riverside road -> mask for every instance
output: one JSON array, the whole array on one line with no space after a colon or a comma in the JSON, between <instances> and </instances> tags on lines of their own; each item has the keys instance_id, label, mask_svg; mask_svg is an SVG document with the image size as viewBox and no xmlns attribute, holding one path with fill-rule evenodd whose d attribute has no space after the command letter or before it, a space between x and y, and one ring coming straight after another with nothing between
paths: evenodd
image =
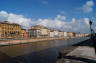
<instances>
[{"instance_id":1,"label":"riverside road","mask_svg":"<svg viewBox=\"0 0 96 63\"><path fill-rule=\"evenodd\" d=\"M45 41L31 43L25 44L12 45L6 46L1 46L0 49L0 63L54 63L56 61L58 54L59 51L65 47L71 46L72 45L77 44L85 40L90 39L87 37L83 37L81 38L74 38L66 40L59 40Z\"/></svg>"}]
</instances>

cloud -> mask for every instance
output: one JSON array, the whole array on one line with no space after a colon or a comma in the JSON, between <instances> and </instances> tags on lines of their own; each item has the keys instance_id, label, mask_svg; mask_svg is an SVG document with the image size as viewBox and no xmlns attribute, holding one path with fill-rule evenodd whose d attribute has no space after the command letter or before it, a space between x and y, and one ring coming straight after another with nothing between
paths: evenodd
<instances>
[{"instance_id":1,"label":"cloud","mask_svg":"<svg viewBox=\"0 0 96 63\"><path fill-rule=\"evenodd\" d=\"M0 14L0 20L2 20L3 21L8 19L8 13L4 11L1 11Z\"/></svg>"},{"instance_id":2,"label":"cloud","mask_svg":"<svg viewBox=\"0 0 96 63\"><path fill-rule=\"evenodd\" d=\"M55 19L58 20L66 20L66 17L61 15L57 15Z\"/></svg>"},{"instance_id":3,"label":"cloud","mask_svg":"<svg viewBox=\"0 0 96 63\"><path fill-rule=\"evenodd\" d=\"M17 23L21 25L22 25L23 28L30 28L30 26L35 25L43 25L53 29L58 29L68 32L75 32L79 33L77 32L85 33L89 33L90 32L89 25L89 18L87 18L79 19L79 20L75 18L71 18L73 19L71 21L67 21L66 16L61 15L57 15L57 16L53 18L55 19L45 19L47 18L43 19L38 19L34 21L32 19L26 18L22 15L12 14L14 13L9 13L5 11L0 11L0 21L8 21L12 23ZM95 21L94 25L96 23ZM94 27L95 29L95 26Z\"/></svg>"},{"instance_id":4,"label":"cloud","mask_svg":"<svg viewBox=\"0 0 96 63\"><path fill-rule=\"evenodd\" d=\"M57 17L53 18L55 19L41 19L37 20L37 25L43 25L53 29L58 29L68 32L75 32L80 33L78 32L85 33L90 33L89 24L89 18L84 18L80 20L75 19L77 18L72 18L72 20L70 21L66 21L66 19L62 20L63 19L58 19L58 16L57 14ZM59 15L59 18L63 17L66 18L64 16Z\"/></svg>"},{"instance_id":5,"label":"cloud","mask_svg":"<svg viewBox=\"0 0 96 63\"><path fill-rule=\"evenodd\" d=\"M48 1L44 0L45 1L40 2L45 5L48 4Z\"/></svg>"},{"instance_id":6,"label":"cloud","mask_svg":"<svg viewBox=\"0 0 96 63\"><path fill-rule=\"evenodd\" d=\"M93 11L94 2L91 0L92 1L88 1L80 8L84 11L82 12L88 13Z\"/></svg>"},{"instance_id":7,"label":"cloud","mask_svg":"<svg viewBox=\"0 0 96 63\"><path fill-rule=\"evenodd\" d=\"M0 21L8 21L12 23L17 23L21 25L22 27L26 28L30 27L30 23L33 21L30 19L26 18L22 15L17 15L12 13L8 13L5 11L0 11Z\"/></svg>"}]
</instances>

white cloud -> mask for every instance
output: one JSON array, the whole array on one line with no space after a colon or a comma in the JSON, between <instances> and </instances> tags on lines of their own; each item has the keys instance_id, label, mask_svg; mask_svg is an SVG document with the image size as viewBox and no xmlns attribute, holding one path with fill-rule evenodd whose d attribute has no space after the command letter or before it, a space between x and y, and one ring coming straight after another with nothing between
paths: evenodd
<instances>
[{"instance_id":1,"label":"white cloud","mask_svg":"<svg viewBox=\"0 0 96 63\"><path fill-rule=\"evenodd\" d=\"M25 25L25 28L28 28L33 25L43 25L53 29L53 28L58 29L65 30L63 31L68 31L69 33L69 31L73 32L77 32L88 33L90 32L89 25L89 19L88 18L84 18L80 20L76 19L77 18L72 18L72 20L70 21L66 21L66 17L61 15L57 15L57 16L53 18L55 19L38 19L34 21L32 19L26 18L22 15L18 15L11 13L9 13L5 11L0 11L0 21L8 21L12 23L17 23L23 26L24 27Z\"/></svg>"},{"instance_id":2,"label":"white cloud","mask_svg":"<svg viewBox=\"0 0 96 63\"><path fill-rule=\"evenodd\" d=\"M92 1L87 1L82 7L81 9L86 13L92 12L93 10L94 2L91 0Z\"/></svg>"},{"instance_id":3,"label":"white cloud","mask_svg":"<svg viewBox=\"0 0 96 63\"><path fill-rule=\"evenodd\" d=\"M45 0L43 1L40 2L45 5L48 4L48 1Z\"/></svg>"},{"instance_id":4,"label":"white cloud","mask_svg":"<svg viewBox=\"0 0 96 63\"><path fill-rule=\"evenodd\" d=\"M0 21L8 21L12 23L17 23L21 25L26 28L30 27L30 23L33 21L30 19L26 18L22 15L17 15L12 13L8 13L5 11L0 11Z\"/></svg>"},{"instance_id":5,"label":"white cloud","mask_svg":"<svg viewBox=\"0 0 96 63\"><path fill-rule=\"evenodd\" d=\"M65 31L69 31L67 32L71 31L69 32L75 32L80 33L78 32L85 33L90 33L89 24L89 19L87 18L83 18L85 19L78 20L74 18L73 17L71 21L62 20L62 19L58 19L58 17L54 18L56 19L40 19L36 21L37 23L37 24L46 26L53 29L59 29ZM60 18L63 17L65 17L60 15L59 16Z\"/></svg>"},{"instance_id":6,"label":"white cloud","mask_svg":"<svg viewBox=\"0 0 96 63\"><path fill-rule=\"evenodd\" d=\"M66 20L66 17L61 15L57 15L55 19L58 20Z\"/></svg>"},{"instance_id":7,"label":"white cloud","mask_svg":"<svg viewBox=\"0 0 96 63\"><path fill-rule=\"evenodd\" d=\"M89 27L89 18L84 18L84 20L87 26L88 25Z\"/></svg>"},{"instance_id":8,"label":"white cloud","mask_svg":"<svg viewBox=\"0 0 96 63\"><path fill-rule=\"evenodd\" d=\"M0 14L0 20L4 20L3 21L8 19L8 13L4 11L1 11Z\"/></svg>"}]
</instances>

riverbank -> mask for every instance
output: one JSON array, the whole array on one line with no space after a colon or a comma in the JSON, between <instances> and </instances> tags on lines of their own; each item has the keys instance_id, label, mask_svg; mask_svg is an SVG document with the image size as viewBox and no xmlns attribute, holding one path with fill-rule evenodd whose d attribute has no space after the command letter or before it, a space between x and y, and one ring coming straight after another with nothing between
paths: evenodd
<instances>
[{"instance_id":1,"label":"riverbank","mask_svg":"<svg viewBox=\"0 0 96 63\"><path fill-rule=\"evenodd\" d=\"M83 37L79 38L74 38L66 40L65 39L55 40L50 40L49 42L49 40L37 42L31 42L27 44L28 43L24 44L20 44L8 46L3 46L5 47L1 46L0 48L0 52L5 54L4 55L4 56L0 58L2 58L5 57L6 59L6 54L8 58L8 56L9 56L8 60L11 56L11 61L8 63L17 63L15 62L19 63L19 61L23 63L23 62L26 63L30 62L31 63L52 63L57 59L58 53L60 50L68 46L70 46L74 44L76 44L80 42L84 41L88 39L87 37ZM0 60L4 61L3 60L5 61L5 59L1 60L3 59ZM2 63L1 61L0 63Z\"/></svg>"},{"instance_id":2,"label":"riverbank","mask_svg":"<svg viewBox=\"0 0 96 63\"><path fill-rule=\"evenodd\" d=\"M59 54L58 59L56 62L57 63L96 63L96 56L94 46L93 48L92 43L90 39L88 40L87 40L84 42L82 42L78 44L76 44L72 46L67 48L67 51L66 48L62 49ZM65 55L65 53L66 53L66 54Z\"/></svg>"},{"instance_id":3,"label":"riverbank","mask_svg":"<svg viewBox=\"0 0 96 63\"><path fill-rule=\"evenodd\" d=\"M77 47L72 51L65 55L66 56L63 55L61 59L60 59L55 63L96 63L96 57L95 52L93 47L83 46L79 46Z\"/></svg>"},{"instance_id":4,"label":"riverbank","mask_svg":"<svg viewBox=\"0 0 96 63\"><path fill-rule=\"evenodd\" d=\"M27 43L38 42L43 41L56 40L65 40L70 38L31 38L33 39L29 39L17 40L0 40L0 45L3 46L9 45L22 44Z\"/></svg>"}]
</instances>

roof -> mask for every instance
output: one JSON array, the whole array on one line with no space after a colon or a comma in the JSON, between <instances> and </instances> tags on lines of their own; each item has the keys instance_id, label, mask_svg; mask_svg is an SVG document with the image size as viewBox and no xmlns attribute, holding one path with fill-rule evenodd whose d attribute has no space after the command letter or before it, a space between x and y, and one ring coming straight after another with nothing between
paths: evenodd
<instances>
[{"instance_id":1,"label":"roof","mask_svg":"<svg viewBox=\"0 0 96 63\"><path fill-rule=\"evenodd\" d=\"M31 28L34 27L33 28L37 29L41 28L39 29L43 28L48 29L47 27L40 25L35 25L37 26L31 26Z\"/></svg>"},{"instance_id":2,"label":"roof","mask_svg":"<svg viewBox=\"0 0 96 63\"><path fill-rule=\"evenodd\" d=\"M20 29L23 30L27 30L25 29Z\"/></svg>"},{"instance_id":3,"label":"roof","mask_svg":"<svg viewBox=\"0 0 96 63\"><path fill-rule=\"evenodd\" d=\"M27 29L30 30L41 30L39 29Z\"/></svg>"},{"instance_id":4,"label":"roof","mask_svg":"<svg viewBox=\"0 0 96 63\"><path fill-rule=\"evenodd\" d=\"M15 23L11 23L7 21L3 21L5 22L0 22L0 24L7 24L12 25L16 25L21 26L19 24Z\"/></svg>"}]
</instances>

